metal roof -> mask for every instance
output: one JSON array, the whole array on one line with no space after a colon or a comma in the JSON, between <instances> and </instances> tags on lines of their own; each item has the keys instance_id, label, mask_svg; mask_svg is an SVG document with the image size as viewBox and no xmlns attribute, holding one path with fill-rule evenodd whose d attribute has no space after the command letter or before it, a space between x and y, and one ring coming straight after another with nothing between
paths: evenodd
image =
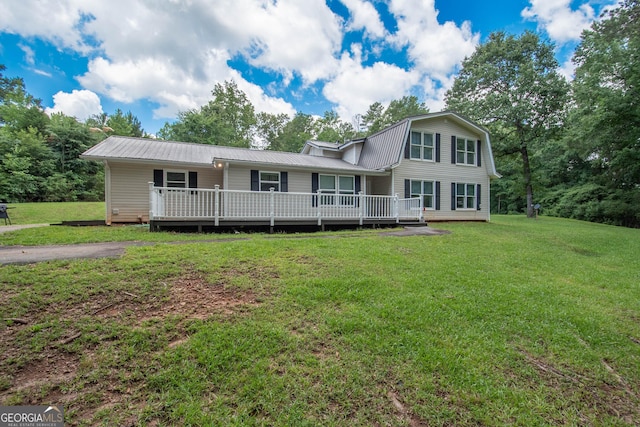
<instances>
[{"instance_id":1,"label":"metal roof","mask_svg":"<svg viewBox=\"0 0 640 427\"><path fill-rule=\"evenodd\" d=\"M115 136L110 137L83 153L80 157L91 160L120 160L158 162L175 164L210 165L215 161L244 164L276 165L291 168L343 171L371 174L381 174L400 163L404 152L404 147L412 122L446 116L462 125L473 128L485 135L490 163L489 173L493 176L500 177L495 168L489 134L487 130L468 119L453 112L445 111L409 117L365 138L343 143L332 143L321 141L308 141L302 153L296 153L259 150L138 138ZM321 148L341 150L353 143L364 142L357 166L336 158L304 154L311 145Z\"/></svg>"},{"instance_id":2,"label":"metal roof","mask_svg":"<svg viewBox=\"0 0 640 427\"><path fill-rule=\"evenodd\" d=\"M386 128L366 138L358 165L370 169L387 169L399 164L404 153L404 145L408 138L409 131L412 124L417 121L441 117L446 117L455 121L464 126L472 128L485 135L485 139L488 150L488 154L490 161L490 168L489 172L491 176L500 177L496 170L492 150L489 133L486 129L470 120L454 112L448 111L431 113L409 117Z\"/></svg>"},{"instance_id":3,"label":"metal roof","mask_svg":"<svg viewBox=\"0 0 640 427\"><path fill-rule=\"evenodd\" d=\"M384 169L398 163L403 153L404 143L410 124L410 120L405 119L389 127L366 138L360 157L358 165L366 168L375 169Z\"/></svg>"},{"instance_id":4,"label":"metal roof","mask_svg":"<svg viewBox=\"0 0 640 427\"><path fill-rule=\"evenodd\" d=\"M226 162L285 166L295 168L310 168L318 170L327 170L346 171L366 173L375 173L380 171L371 170L361 166L351 164L340 159L315 156L303 154L262 150L253 150L240 148L199 144L139 138L116 136L111 136L83 153L80 157L90 160L119 160L153 162L199 165L212 165L214 161Z\"/></svg>"}]
</instances>

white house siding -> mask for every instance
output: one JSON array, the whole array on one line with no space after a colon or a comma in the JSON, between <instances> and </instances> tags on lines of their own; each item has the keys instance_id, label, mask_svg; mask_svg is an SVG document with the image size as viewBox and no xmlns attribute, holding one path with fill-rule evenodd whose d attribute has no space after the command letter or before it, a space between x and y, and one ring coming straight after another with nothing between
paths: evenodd
<instances>
[{"instance_id":1,"label":"white house siding","mask_svg":"<svg viewBox=\"0 0 640 427\"><path fill-rule=\"evenodd\" d=\"M232 190L251 191L251 170L256 170L266 172L288 172L288 192L292 192L311 193L311 171L287 171L286 168L275 166L246 166L230 165L228 173L228 184L226 189Z\"/></svg>"},{"instance_id":2,"label":"white house siding","mask_svg":"<svg viewBox=\"0 0 640 427\"><path fill-rule=\"evenodd\" d=\"M488 151L485 139L485 135L445 118L435 118L435 119L414 123L411 130L426 131L440 134L440 162L425 161L405 159L403 155L399 166L394 170L393 179L395 191L404 198L404 179L430 181L439 181L441 186L440 197L440 210L425 210L425 220L489 220L489 212L490 204L489 200L490 188ZM481 167L455 164L451 164L451 139L452 135L483 141L481 152ZM462 183L472 183L481 185L481 210L451 209L451 182Z\"/></svg>"},{"instance_id":3,"label":"white house siding","mask_svg":"<svg viewBox=\"0 0 640 427\"><path fill-rule=\"evenodd\" d=\"M211 167L202 168L180 165L157 165L146 163L133 163L108 161L110 171L109 175L110 197L109 210L107 214L107 223L129 223L148 222L149 206L149 182L153 182L155 169L172 170L189 172L193 171L198 173L198 188L213 188L217 184L222 186L222 170L216 170Z\"/></svg>"}]
</instances>

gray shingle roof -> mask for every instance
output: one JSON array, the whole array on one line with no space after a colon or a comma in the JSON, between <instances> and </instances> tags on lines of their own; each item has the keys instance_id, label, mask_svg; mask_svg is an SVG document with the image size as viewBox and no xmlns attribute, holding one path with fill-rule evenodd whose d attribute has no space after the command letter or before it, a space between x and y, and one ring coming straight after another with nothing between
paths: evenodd
<instances>
[{"instance_id":1,"label":"gray shingle roof","mask_svg":"<svg viewBox=\"0 0 640 427\"><path fill-rule=\"evenodd\" d=\"M117 136L111 136L82 154L82 158L90 160L121 160L186 164L195 165L211 165L214 160L227 161L234 163L245 163L275 165L323 170L349 171L356 172L374 172L361 166L353 165L340 159L321 157L295 153L248 149L200 144L186 143L158 140Z\"/></svg>"}]
</instances>

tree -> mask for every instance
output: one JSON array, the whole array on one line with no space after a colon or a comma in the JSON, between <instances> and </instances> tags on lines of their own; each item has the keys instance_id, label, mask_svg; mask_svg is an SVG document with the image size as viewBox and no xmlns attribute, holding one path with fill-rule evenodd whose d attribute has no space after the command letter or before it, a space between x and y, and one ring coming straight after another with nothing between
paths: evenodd
<instances>
[{"instance_id":1,"label":"tree","mask_svg":"<svg viewBox=\"0 0 640 427\"><path fill-rule=\"evenodd\" d=\"M413 96L405 96L400 99L392 100L386 108L378 101L370 105L368 111L362 116L363 124L367 129L367 134L373 134L407 117L424 114L428 114L429 110L424 103L419 102L417 97Z\"/></svg>"},{"instance_id":2,"label":"tree","mask_svg":"<svg viewBox=\"0 0 640 427\"><path fill-rule=\"evenodd\" d=\"M331 142L343 142L354 137L356 133L351 123L343 122L335 111L326 111L323 116L315 121L315 128L316 126L315 137L317 140Z\"/></svg>"},{"instance_id":3,"label":"tree","mask_svg":"<svg viewBox=\"0 0 640 427\"><path fill-rule=\"evenodd\" d=\"M293 119L287 122L273 142L268 148L268 150L294 152L300 152L306 141L314 138L315 134L315 121L313 116L299 112L293 117Z\"/></svg>"},{"instance_id":4,"label":"tree","mask_svg":"<svg viewBox=\"0 0 640 427\"><path fill-rule=\"evenodd\" d=\"M201 108L179 113L177 122L170 124L166 124L159 133L162 138L190 142L241 147L247 148L251 147L254 140L254 133L257 121L254 107L244 92L238 88L236 83L232 81L226 81L222 84L216 84L212 92L214 99Z\"/></svg>"},{"instance_id":5,"label":"tree","mask_svg":"<svg viewBox=\"0 0 640 427\"><path fill-rule=\"evenodd\" d=\"M41 106L41 100L35 98L26 92L26 88L23 79L17 77L11 78L3 77L2 72L7 68L0 63L0 125L6 126L13 132L17 132L22 130L26 130L31 127L36 128L40 133L44 132L48 123L48 118Z\"/></svg>"},{"instance_id":6,"label":"tree","mask_svg":"<svg viewBox=\"0 0 640 427\"><path fill-rule=\"evenodd\" d=\"M601 188L596 192L584 192L585 197L591 197L584 202L602 207L602 217L595 220L630 226L640 227L640 105L638 101L640 97L640 2L636 0L625 0L616 8L610 11L600 20L595 22L590 29L583 32L581 41L574 55L576 67L573 90L576 107L570 118L572 137L568 144L580 153L581 160L590 166L591 175L582 184ZM611 209L604 210L607 205Z\"/></svg>"},{"instance_id":7,"label":"tree","mask_svg":"<svg viewBox=\"0 0 640 427\"><path fill-rule=\"evenodd\" d=\"M517 37L499 32L490 34L488 41L478 47L474 53L463 61L461 70L445 98L447 108L456 111L489 128L492 132L495 151L497 158L518 154L522 165L522 180L526 196L527 216L534 217L533 188L530 149L537 144L541 145L558 131L563 123L569 98L569 85L558 72L558 64L554 56L552 44L541 41L537 35L528 31Z\"/></svg>"},{"instance_id":8,"label":"tree","mask_svg":"<svg viewBox=\"0 0 640 427\"><path fill-rule=\"evenodd\" d=\"M289 116L283 113L279 114L273 114L262 112L257 114L256 118L257 120L257 129L256 134L259 147L266 149L274 149L277 144L277 140L284 130L285 127L290 120Z\"/></svg>"}]
</instances>

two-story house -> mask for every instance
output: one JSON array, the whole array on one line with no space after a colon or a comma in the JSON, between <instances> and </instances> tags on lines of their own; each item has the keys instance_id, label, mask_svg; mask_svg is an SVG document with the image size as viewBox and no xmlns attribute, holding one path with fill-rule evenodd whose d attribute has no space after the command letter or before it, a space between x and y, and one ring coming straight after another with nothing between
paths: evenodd
<instances>
[{"instance_id":1,"label":"two-story house","mask_svg":"<svg viewBox=\"0 0 640 427\"><path fill-rule=\"evenodd\" d=\"M484 128L453 112L438 112L407 118L367 137L340 143L308 141L300 154L114 136L108 138L82 154L82 158L105 162L106 223L150 222L153 230L169 226L187 225L202 228L245 225L305 225L345 224L374 225L412 221L489 220L490 181L499 176L495 169L489 134Z\"/></svg>"}]
</instances>

